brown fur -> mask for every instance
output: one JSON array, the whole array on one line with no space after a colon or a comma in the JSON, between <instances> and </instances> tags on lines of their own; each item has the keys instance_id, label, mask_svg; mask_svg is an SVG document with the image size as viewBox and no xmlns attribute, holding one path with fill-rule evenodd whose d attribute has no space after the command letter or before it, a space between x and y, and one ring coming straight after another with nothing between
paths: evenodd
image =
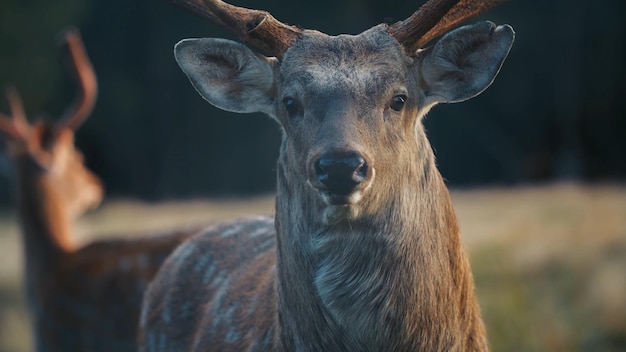
<instances>
[{"instance_id":1,"label":"brown fur","mask_svg":"<svg viewBox=\"0 0 626 352\"><path fill-rule=\"evenodd\" d=\"M217 227L191 239L170 256L145 295L140 331L141 351L488 351L488 344L475 295L470 267L460 240L456 218L445 183L436 168L435 159L422 124L422 118L435 103L461 101L475 96L487 88L497 73L513 41L513 29L484 22L454 30L433 47L408 56L404 47L381 25L357 35L331 36L305 29L280 60L259 56L240 44L219 39L190 39L181 41L175 48L176 60L200 94L217 107L236 112L264 112L273 117L282 127L283 137L277 167L276 215L273 226L267 219L244 220ZM350 165L337 160L348 155L358 155L358 183L352 177L349 189L325 187L324 182L337 174L321 175L319 160L328 157L326 165Z\"/></svg>"}]
</instances>

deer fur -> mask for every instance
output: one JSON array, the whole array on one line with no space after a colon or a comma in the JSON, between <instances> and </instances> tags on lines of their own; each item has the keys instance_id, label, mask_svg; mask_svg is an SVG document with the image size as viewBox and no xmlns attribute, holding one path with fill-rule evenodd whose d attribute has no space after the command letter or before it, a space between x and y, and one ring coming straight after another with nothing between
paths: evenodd
<instances>
[{"instance_id":1,"label":"deer fur","mask_svg":"<svg viewBox=\"0 0 626 352\"><path fill-rule=\"evenodd\" d=\"M453 206L421 122L424 116L434 104L458 102L477 96L493 82L515 38L512 27L483 22L452 30L432 46L407 56L403 46L391 36L383 24L357 35L331 36L305 29L280 60L255 53L242 44L222 39L190 39L179 42L174 49L177 61L199 93L218 108L241 113L264 112L279 122L283 135L277 166L276 217L248 219L219 226L188 240L169 257L145 294L140 330L140 351L488 351L488 343L475 294L470 266L462 246ZM330 153L345 155L348 151L360 155L364 166L357 186L347 194L326 190L313 175L318 171L315 161Z\"/></svg>"},{"instance_id":2,"label":"deer fur","mask_svg":"<svg viewBox=\"0 0 626 352\"><path fill-rule=\"evenodd\" d=\"M79 93L74 105L56 123L39 121L34 126L27 122L23 107L16 91L8 90L7 95L12 117L0 114L0 134L6 139L6 154L13 167L16 181L15 193L24 252L24 283L33 331L34 347L38 352L105 351L137 351L136 335L141 302L145 288L169 253L196 230L191 228L143 238L99 240L80 247L76 243L73 231L75 221L85 212L99 205L104 195L102 181L85 166L82 154L74 147L74 129L88 117L96 98L96 84L95 75L84 50L78 32L72 30L66 33L64 44L68 45L79 84Z\"/></svg>"}]
</instances>

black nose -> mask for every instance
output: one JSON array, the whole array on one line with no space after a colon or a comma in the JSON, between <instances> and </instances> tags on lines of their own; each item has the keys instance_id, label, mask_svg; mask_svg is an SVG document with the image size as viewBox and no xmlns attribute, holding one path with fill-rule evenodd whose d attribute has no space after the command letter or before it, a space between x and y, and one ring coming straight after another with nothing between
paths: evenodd
<instances>
[{"instance_id":1,"label":"black nose","mask_svg":"<svg viewBox=\"0 0 626 352\"><path fill-rule=\"evenodd\" d=\"M354 151L349 153L329 153L322 155L319 159L314 162L314 171L319 187L331 193L339 195L348 195L353 191L366 179L368 171L368 165L364 157Z\"/></svg>"}]
</instances>

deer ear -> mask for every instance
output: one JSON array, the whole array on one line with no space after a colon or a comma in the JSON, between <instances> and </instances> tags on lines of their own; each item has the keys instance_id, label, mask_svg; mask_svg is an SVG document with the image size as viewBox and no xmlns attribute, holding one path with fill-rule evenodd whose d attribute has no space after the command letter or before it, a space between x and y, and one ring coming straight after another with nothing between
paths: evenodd
<instances>
[{"instance_id":1,"label":"deer ear","mask_svg":"<svg viewBox=\"0 0 626 352\"><path fill-rule=\"evenodd\" d=\"M429 106L436 103L451 103L463 101L474 97L483 92L494 80L508 54L514 40L514 31L509 25L497 26L490 22L481 22L473 25L464 26L450 32L444 36L432 47L418 51L418 57L421 61L421 72L423 97L422 106Z\"/></svg>"},{"instance_id":2,"label":"deer ear","mask_svg":"<svg viewBox=\"0 0 626 352\"><path fill-rule=\"evenodd\" d=\"M200 39L185 39L176 44L174 51L177 62L201 96L214 106L229 111L241 113L256 112L263 112L273 115L274 65L278 60L258 55L242 44L228 40L212 38L202 38Z\"/></svg>"}]
</instances>

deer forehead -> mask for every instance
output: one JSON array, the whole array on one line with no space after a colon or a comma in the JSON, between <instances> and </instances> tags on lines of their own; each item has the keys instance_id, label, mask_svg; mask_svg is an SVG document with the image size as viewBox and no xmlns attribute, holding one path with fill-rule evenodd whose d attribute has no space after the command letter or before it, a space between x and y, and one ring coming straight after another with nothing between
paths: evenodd
<instances>
[{"instance_id":1,"label":"deer forehead","mask_svg":"<svg viewBox=\"0 0 626 352\"><path fill-rule=\"evenodd\" d=\"M304 94L336 94L349 92L350 97L361 95L372 98L385 92L392 87L404 84L410 77L413 60L405 54L399 43L387 33L383 24L372 28L358 35L347 35L331 36L315 31L305 31L300 39L294 43L286 53L280 65L280 89L284 95L297 93Z\"/></svg>"}]
</instances>

